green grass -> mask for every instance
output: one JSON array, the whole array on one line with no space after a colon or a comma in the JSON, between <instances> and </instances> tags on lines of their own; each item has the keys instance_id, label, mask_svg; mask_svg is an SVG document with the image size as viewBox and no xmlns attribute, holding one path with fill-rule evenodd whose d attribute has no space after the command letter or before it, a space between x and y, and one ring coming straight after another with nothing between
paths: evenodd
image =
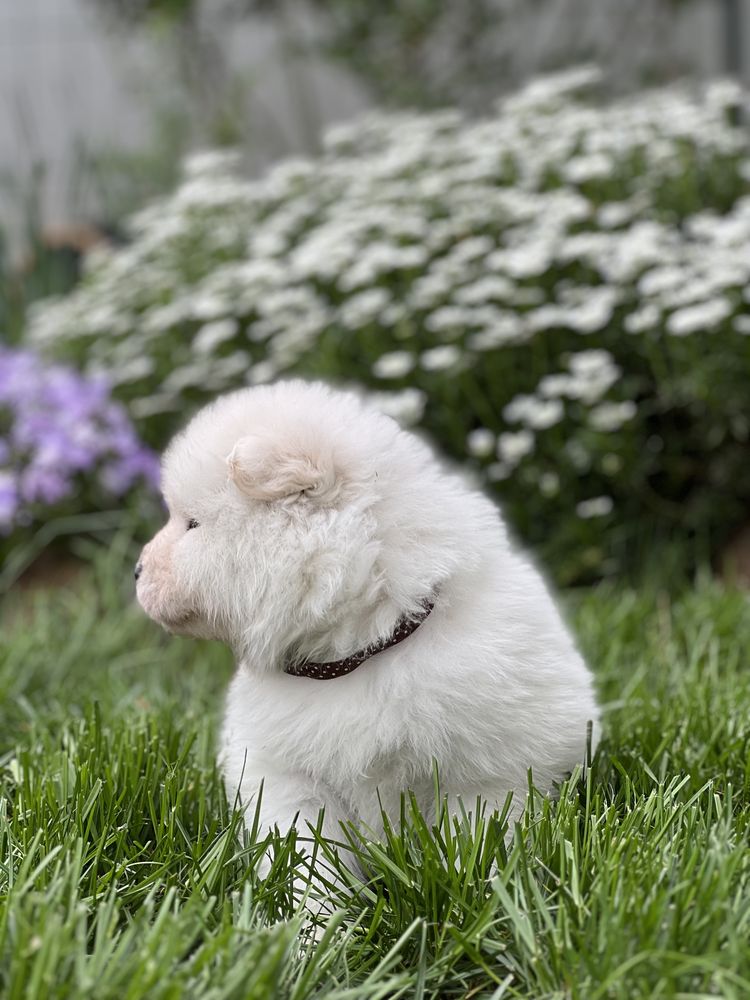
<instances>
[{"instance_id":1,"label":"green grass","mask_svg":"<svg viewBox=\"0 0 750 1000\"><path fill-rule=\"evenodd\" d=\"M310 920L290 896L290 870L300 859L293 837L277 843L277 861L265 881L254 870L263 845L242 836L214 766L214 741L222 694L232 666L226 649L164 637L133 605L131 578L132 553L124 541L97 555L79 587L5 602L0 658L0 995L10 998L304 998L527 998L750 997L750 656L750 608L747 597L704 579L677 596L609 587L568 595L567 611L597 676L606 713L606 740L588 772L563 786L559 802L533 799L526 822L506 845L501 822L493 817L453 830L446 821L430 830L407 801L403 826L376 842L364 832L343 834L368 876L367 883L333 895L337 910L312 936ZM336 844L314 843L321 870L334 866L353 883Z\"/></svg>"}]
</instances>

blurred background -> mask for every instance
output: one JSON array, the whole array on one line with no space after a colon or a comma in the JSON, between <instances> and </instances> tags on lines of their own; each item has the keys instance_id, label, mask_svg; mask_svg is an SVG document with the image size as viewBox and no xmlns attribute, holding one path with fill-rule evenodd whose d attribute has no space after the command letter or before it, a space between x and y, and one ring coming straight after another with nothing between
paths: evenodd
<instances>
[{"instance_id":1,"label":"blurred background","mask_svg":"<svg viewBox=\"0 0 750 1000\"><path fill-rule=\"evenodd\" d=\"M4 557L0 586L13 585L43 553L74 549L81 536L105 537L128 521L136 532L158 517L156 453L191 410L218 391L295 372L366 386L396 418L427 433L503 503L516 530L560 583L585 582L653 567L744 566L750 510L750 224L747 84L750 80L750 0L29 0L0 0L0 550Z\"/></svg>"},{"instance_id":2,"label":"blurred background","mask_svg":"<svg viewBox=\"0 0 750 1000\"><path fill-rule=\"evenodd\" d=\"M537 74L588 61L603 67L608 87L616 92L687 77L706 78L727 73L745 76L750 32L747 0L407 0L379 3L374 0L65 0L0 0L0 155L4 228L17 246L32 206L46 226L69 225L100 218L113 223L145 198L174 182L181 153L197 145L243 145L250 168L258 171L283 155L316 152L323 127L374 106L459 106L481 113L497 96Z\"/></svg>"}]
</instances>

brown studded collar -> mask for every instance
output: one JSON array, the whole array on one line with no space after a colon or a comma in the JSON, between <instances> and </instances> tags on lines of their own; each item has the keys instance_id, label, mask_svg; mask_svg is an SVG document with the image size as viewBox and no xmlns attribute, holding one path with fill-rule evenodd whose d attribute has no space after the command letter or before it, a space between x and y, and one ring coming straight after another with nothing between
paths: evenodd
<instances>
[{"instance_id":1,"label":"brown studded collar","mask_svg":"<svg viewBox=\"0 0 750 1000\"><path fill-rule=\"evenodd\" d=\"M425 599L422 603L422 609L413 615L402 617L389 637L379 641L343 659L320 663L304 661L287 665L285 669L286 674L320 680L334 679L350 673L367 660L377 654L398 644L410 636L425 620L434 608L434 601Z\"/></svg>"}]
</instances>

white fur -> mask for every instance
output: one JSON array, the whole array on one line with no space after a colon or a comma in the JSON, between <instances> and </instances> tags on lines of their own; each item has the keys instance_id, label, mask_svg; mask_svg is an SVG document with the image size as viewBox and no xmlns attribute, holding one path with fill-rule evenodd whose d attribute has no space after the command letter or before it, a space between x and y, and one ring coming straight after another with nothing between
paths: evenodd
<instances>
[{"instance_id":1,"label":"white fur","mask_svg":"<svg viewBox=\"0 0 750 1000\"><path fill-rule=\"evenodd\" d=\"M516 815L524 803L530 767L536 787L547 790L584 759L588 723L598 717L590 676L537 570L510 544L497 507L437 459L428 446L352 394L296 381L231 393L200 412L168 448L163 465L163 485L171 520L144 550L137 594L147 612L171 630L223 639L235 649L239 667L228 691L220 757L230 797L252 804L263 781L262 823L282 829L315 821L324 807L326 832L337 837L340 818L379 827L381 805L396 817L401 792L410 788L428 816L434 809L433 761L437 762L442 792L470 810L479 795L494 809L513 792ZM287 675L282 668L293 656L324 660L344 657L390 634L402 615L419 610L421 599L435 595L435 610L409 638L338 679L323 681Z\"/></svg>"}]
</instances>

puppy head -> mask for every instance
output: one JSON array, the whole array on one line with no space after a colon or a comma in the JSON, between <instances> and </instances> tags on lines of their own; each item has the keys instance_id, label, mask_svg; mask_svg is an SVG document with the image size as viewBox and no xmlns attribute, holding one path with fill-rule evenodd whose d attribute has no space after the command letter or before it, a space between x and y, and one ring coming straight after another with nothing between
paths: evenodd
<instances>
[{"instance_id":1,"label":"puppy head","mask_svg":"<svg viewBox=\"0 0 750 1000\"><path fill-rule=\"evenodd\" d=\"M375 566L379 551L374 510L378 502L376 454L385 455L400 432L393 421L365 409L356 397L299 381L245 390L223 397L200 412L166 450L162 468L162 484L169 515L167 523L143 550L136 572L138 600L149 615L169 631L230 642L239 656L271 661L294 644L296 638L323 630L342 600L370 600L383 575Z\"/></svg>"}]
</instances>

